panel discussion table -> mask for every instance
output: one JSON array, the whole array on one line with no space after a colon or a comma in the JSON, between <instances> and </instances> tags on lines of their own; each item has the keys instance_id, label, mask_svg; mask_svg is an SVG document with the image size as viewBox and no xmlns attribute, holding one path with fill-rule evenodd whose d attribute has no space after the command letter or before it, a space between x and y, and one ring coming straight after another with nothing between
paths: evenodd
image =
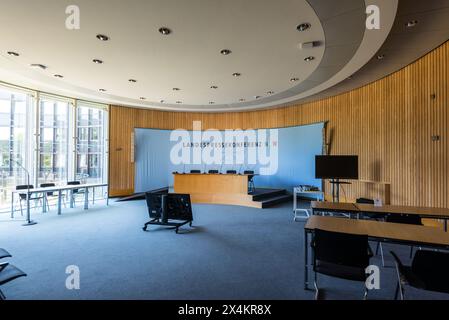
<instances>
[{"instance_id":1,"label":"panel discussion table","mask_svg":"<svg viewBox=\"0 0 449 320\"><path fill-rule=\"evenodd\" d=\"M89 201L88 197L89 193L89 189L92 189L93 199L93 204L95 200L95 188L99 188L108 187L108 184L101 183L97 184L89 184L69 185L49 187L35 188L27 190L28 189L16 190L11 191L11 218L14 218L14 198L15 194L27 195L27 203L26 208L27 212L27 216L29 216L30 206L30 199L33 194L42 194L56 192L58 193L58 215L61 215L62 209L62 203L63 191L70 191L82 189L84 190L84 209L87 210L89 206ZM46 200L47 198L43 196L42 211L45 213L47 210ZM107 194L106 201L106 205L110 204L109 203L109 197ZM71 201L70 206L73 207L73 203Z\"/></svg>"},{"instance_id":2,"label":"panel discussion table","mask_svg":"<svg viewBox=\"0 0 449 320\"><path fill-rule=\"evenodd\" d=\"M308 274L309 268L309 234L313 233L315 229L327 231L358 235L367 235L369 240L399 244L433 248L436 249L449 249L449 233L434 227L392 223L371 220L349 219L334 217L313 215L315 216L310 217L305 225L304 230L305 255L304 258L304 287L307 291L309 282Z\"/></svg>"},{"instance_id":3,"label":"panel discussion table","mask_svg":"<svg viewBox=\"0 0 449 320\"><path fill-rule=\"evenodd\" d=\"M435 219L439 219L444 220L444 230L447 231L447 221L449 218L449 208L418 207L416 206L405 206L389 205L375 206L371 204L345 203L323 202L312 201L311 206L313 215L315 215L329 212L334 213L345 213L359 217L360 215L369 214L381 214L379 215L398 214L417 215L422 218Z\"/></svg>"},{"instance_id":4,"label":"panel discussion table","mask_svg":"<svg viewBox=\"0 0 449 320\"><path fill-rule=\"evenodd\" d=\"M253 207L258 205L252 200L252 196L248 194L248 178L256 174L222 174L216 173L174 173L174 192L190 194L192 203L227 204L249 206Z\"/></svg>"}]
</instances>

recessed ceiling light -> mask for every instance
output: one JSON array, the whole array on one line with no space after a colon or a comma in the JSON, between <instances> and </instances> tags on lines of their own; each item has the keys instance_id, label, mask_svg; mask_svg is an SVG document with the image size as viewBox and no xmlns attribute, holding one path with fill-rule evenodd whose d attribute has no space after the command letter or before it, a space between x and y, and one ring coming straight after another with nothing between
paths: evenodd
<instances>
[{"instance_id":1,"label":"recessed ceiling light","mask_svg":"<svg viewBox=\"0 0 449 320\"><path fill-rule=\"evenodd\" d=\"M233 73L232 75L235 77L240 77L241 75L241 73Z\"/></svg>"},{"instance_id":2,"label":"recessed ceiling light","mask_svg":"<svg viewBox=\"0 0 449 320\"><path fill-rule=\"evenodd\" d=\"M315 59L315 57L311 56L307 57L304 59L306 62L309 62Z\"/></svg>"},{"instance_id":3,"label":"recessed ceiling light","mask_svg":"<svg viewBox=\"0 0 449 320\"><path fill-rule=\"evenodd\" d=\"M303 31L304 31L310 28L311 26L311 24L309 23L302 23L297 26L297 30L302 32Z\"/></svg>"},{"instance_id":4,"label":"recessed ceiling light","mask_svg":"<svg viewBox=\"0 0 449 320\"><path fill-rule=\"evenodd\" d=\"M105 92L108 90L101 88L98 90L101 92Z\"/></svg>"},{"instance_id":5,"label":"recessed ceiling light","mask_svg":"<svg viewBox=\"0 0 449 320\"><path fill-rule=\"evenodd\" d=\"M134 79L129 79L128 81L132 83L136 83L138 81Z\"/></svg>"},{"instance_id":6,"label":"recessed ceiling light","mask_svg":"<svg viewBox=\"0 0 449 320\"><path fill-rule=\"evenodd\" d=\"M7 54L13 56L17 57L18 55L19 57L19 53L12 51L8 51Z\"/></svg>"},{"instance_id":7,"label":"recessed ceiling light","mask_svg":"<svg viewBox=\"0 0 449 320\"><path fill-rule=\"evenodd\" d=\"M63 78L63 76L59 74L54 74L54 77L59 78Z\"/></svg>"},{"instance_id":8,"label":"recessed ceiling light","mask_svg":"<svg viewBox=\"0 0 449 320\"><path fill-rule=\"evenodd\" d=\"M223 55L228 55L232 53L232 51L228 49L224 49L219 52Z\"/></svg>"},{"instance_id":9,"label":"recessed ceiling light","mask_svg":"<svg viewBox=\"0 0 449 320\"><path fill-rule=\"evenodd\" d=\"M214 101L210 101L209 104L215 104L215 102Z\"/></svg>"},{"instance_id":10,"label":"recessed ceiling light","mask_svg":"<svg viewBox=\"0 0 449 320\"><path fill-rule=\"evenodd\" d=\"M47 69L47 66L46 66L42 64L30 64L30 67L35 68L41 69L43 70Z\"/></svg>"},{"instance_id":11,"label":"recessed ceiling light","mask_svg":"<svg viewBox=\"0 0 449 320\"><path fill-rule=\"evenodd\" d=\"M92 61L97 64L101 64L104 62L102 60L98 59L93 59Z\"/></svg>"},{"instance_id":12,"label":"recessed ceiling light","mask_svg":"<svg viewBox=\"0 0 449 320\"><path fill-rule=\"evenodd\" d=\"M294 77L290 79L290 82L295 82L299 81L299 78L295 77Z\"/></svg>"},{"instance_id":13,"label":"recessed ceiling light","mask_svg":"<svg viewBox=\"0 0 449 320\"><path fill-rule=\"evenodd\" d=\"M218 86L213 85L209 87L212 89L218 89Z\"/></svg>"},{"instance_id":14,"label":"recessed ceiling light","mask_svg":"<svg viewBox=\"0 0 449 320\"><path fill-rule=\"evenodd\" d=\"M102 41L108 41L109 39L109 37L103 34L98 34L97 33L96 38Z\"/></svg>"},{"instance_id":15,"label":"recessed ceiling light","mask_svg":"<svg viewBox=\"0 0 449 320\"><path fill-rule=\"evenodd\" d=\"M169 35L171 32L172 31L168 28L166 27L162 27L158 30L161 34L165 35Z\"/></svg>"},{"instance_id":16,"label":"recessed ceiling light","mask_svg":"<svg viewBox=\"0 0 449 320\"><path fill-rule=\"evenodd\" d=\"M271 95L274 94L274 91L269 91L268 90L267 95Z\"/></svg>"},{"instance_id":17,"label":"recessed ceiling light","mask_svg":"<svg viewBox=\"0 0 449 320\"><path fill-rule=\"evenodd\" d=\"M179 91L182 89L175 87L171 90L175 91Z\"/></svg>"},{"instance_id":18,"label":"recessed ceiling light","mask_svg":"<svg viewBox=\"0 0 449 320\"><path fill-rule=\"evenodd\" d=\"M258 95L257 95L256 94L255 99L258 99L262 97Z\"/></svg>"},{"instance_id":19,"label":"recessed ceiling light","mask_svg":"<svg viewBox=\"0 0 449 320\"><path fill-rule=\"evenodd\" d=\"M176 101L176 104L182 104L182 101Z\"/></svg>"},{"instance_id":20,"label":"recessed ceiling light","mask_svg":"<svg viewBox=\"0 0 449 320\"><path fill-rule=\"evenodd\" d=\"M241 102L244 102L245 100L246 99L242 98L238 100Z\"/></svg>"},{"instance_id":21,"label":"recessed ceiling light","mask_svg":"<svg viewBox=\"0 0 449 320\"><path fill-rule=\"evenodd\" d=\"M410 20L412 21L408 21L406 24L406 27L410 28L414 27L418 24L418 20Z\"/></svg>"},{"instance_id":22,"label":"recessed ceiling light","mask_svg":"<svg viewBox=\"0 0 449 320\"><path fill-rule=\"evenodd\" d=\"M146 98L144 97L140 97L140 100L146 100Z\"/></svg>"},{"instance_id":23,"label":"recessed ceiling light","mask_svg":"<svg viewBox=\"0 0 449 320\"><path fill-rule=\"evenodd\" d=\"M385 58L385 55L383 54L379 54L377 57L378 60L381 60Z\"/></svg>"}]
</instances>

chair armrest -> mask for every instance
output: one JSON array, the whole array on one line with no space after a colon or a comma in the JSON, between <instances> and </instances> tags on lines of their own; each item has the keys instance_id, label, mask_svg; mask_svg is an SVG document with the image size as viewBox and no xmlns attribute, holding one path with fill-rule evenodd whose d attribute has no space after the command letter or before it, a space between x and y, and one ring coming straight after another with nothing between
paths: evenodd
<instances>
[{"instance_id":1,"label":"chair armrest","mask_svg":"<svg viewBox=\"0 0 449 320\"><path fill-rule=\"evenodd\" d=\"M9 262L2 262L4 263L0 263L0 272L4 270L3 269L7 267L9 264Z\"/></svg>"},{"instance_id":2,"label":"chair armrest","mask_svg":"<svg viewBox=\"0 0 449 320\"><path fill-rule=\"evenodd\" d=\"M371 247L368 243L368 246L367 251L368 249L368 254L369 258L372 258L374 255Z\"/></svg>"}]
</instances>

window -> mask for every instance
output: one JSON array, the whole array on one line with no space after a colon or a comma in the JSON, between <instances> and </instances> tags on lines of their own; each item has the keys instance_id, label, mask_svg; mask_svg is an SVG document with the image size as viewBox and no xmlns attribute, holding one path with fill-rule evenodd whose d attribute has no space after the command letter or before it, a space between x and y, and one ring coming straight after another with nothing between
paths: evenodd
<instances>
[{"instance_id":1,"label":"window","mask_svg":"<svg viewBox=\"0 0 449 320\"><path fill-rule=\"evenodd\" d=\"M50 182L64 185L70 180L79 180L83 183L107 183L107 134L108 114L106 106L87 102L83 102L44 94L36 101L35 92L11 87L3 87L0 83L0 213L9 212L10 208L11 190L18 185L27 184L27 173L29 173L30 184L38 187L41 183ZM101 196L102 188L96 188L96 193Z\"/></svg>"},{"instance_id":2,"label":"window","mask_svg":"<svg viewBox=\"0 0 449 320\"><path fill-rule=\"evenodd\" d=\"M40 101L39 118L39 151L38 184L49 182L53 182L57 184L64 183L68 180L68 162L69 152L68 148L69 126L69 113L71 105L67 102L54 101L45 99Z\"/></svg>"},{"instance_id":3,"label":"window","mask_svg":"<svg viewBox=\"0 0 449 320\"><path fill-rule=\"evenodd\" d=\"M27 183L27 173L21 166L28 168L30 163L29 158L32 151L29 147L31 138L30 124L32 112L33 98L30 94L17 92L4 88L0 88L0 207L6 204L10 199L10 190L18 185ZM30 180L32 183L32 176Z\"/></svg>"},{"instance_id":4,"label":"window","mask_svg":"<svg viewBox=\"0 0 449 320\"><path fill-rule=\"evenodd\" d=\"M91 183L95 183L104 182L106 175L107 160L106 143L107 129L105 125L107 121L107 113L104 109L84 105L80 103L77 108L77 122L76 120L77 141L76 150L77 154L76 167L76 173L79 178Z\"/></svg>"}]
</instances>

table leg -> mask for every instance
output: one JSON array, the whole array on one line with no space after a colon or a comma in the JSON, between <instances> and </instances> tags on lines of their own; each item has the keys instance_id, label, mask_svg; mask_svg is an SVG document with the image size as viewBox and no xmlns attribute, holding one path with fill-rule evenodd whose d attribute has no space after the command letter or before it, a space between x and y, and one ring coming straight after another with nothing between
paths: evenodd
<instances>
[{"instance_id":1,"label":"table leg","mask_svg":"<svg viewBox=\"0 0 449 320\"><path fill-rule=\"evenodd\" d=\"M92 187L92 205L94 205L95 201L95 187Z\"/></svg>"},{"instance_id":2,"label":"table leg","mask_svg":"<svg viewBox=\"0 0 449 320\"><path fill-rule=\"evenodd\" d=\"M88 193L88 189L86 186L85 191L85 199L84 206L84 210L88 210L88 197L89 191Z\"/></svg>"},{"instance_id":3,"label":"table leg","mask_svg":"<svg viewBox=\"0 0 449 320\"><path fill-rule=\"evenodd\" d=\"M70 190L70 194L69 192L70 198L70 208L74 208L74 201L73 194L73 190Z\"/></svg>"},{"instance_id":4,"label":"table leg","mask_svg":"<svg viewBox=\"0 0 449 320\"><path fill-rule=\"evenodd\" d=\"M444 229L446 233L447 231L447 219L444 219Z\"/></svg>"},{"instance_id":5,"label":"table leg","mask_svg":"<svg viewBox=\"0 0 449 320\"><path fill-rule=\"evenodd\" d=\"M14 192L11 192L11 219L15 218L14 217Z\"/></svg>"},{"instance_id":6,"label":"table leg","mask_svg":"<svg viewBox=\"0 0 449 320\"><path fill-rule=\"evenodd\" d=\"M47 212L47 197L46 193L43 193L42 203L43 209L42 207L42 212L45 213Z\"/></svg>"},{"instance_id":7,"label":"table leg","mask_svg":"<svg viewBox=\"0 0 449 320\"><path fill-rule=\"evenodd\" d=\"M307 290L308 290L308 233L306 229L304 229L304 289Z\"/></svg>"},{"instance_id":8,"label":"table leg","mask_svg":"<svg viewBox=\"0 0 449 320\"><path fill-rule=\"evenodd\" d=\"M294 214L296 212L297 204L297 194L295 190L294 191L293 206L293 210Z\"/></svg>"},{"instance_id":9,"label":"table leg","mask_svg":"<svg viewBox=\"0 0 449 320\"><path fill-rule=\"evenodd\" d=\"M61 211L62 195L62 190L59 190L58 193L58 215L61 215Z\"/></svg>"},{"instance_id":10,"label":"table leg","mask_svg":"<svg viewBox=\"0 0 449 320\"><path fill-rule=\"evenodd\" d=\"M27 201L27 219L29 219L30 215L30 195L28 191L27 194L27 199L26 197Z\"/></svg>"},{"instance_id":11,"label":"table leg","mask_svg":"<svg viewBox=\"0 0 449 320\"><path fill-rule=\"evenodd\" d=\"M108 188L106 191L106 204L108 207L109 203L109 197Z\"/></svg>"}]
</instances>

